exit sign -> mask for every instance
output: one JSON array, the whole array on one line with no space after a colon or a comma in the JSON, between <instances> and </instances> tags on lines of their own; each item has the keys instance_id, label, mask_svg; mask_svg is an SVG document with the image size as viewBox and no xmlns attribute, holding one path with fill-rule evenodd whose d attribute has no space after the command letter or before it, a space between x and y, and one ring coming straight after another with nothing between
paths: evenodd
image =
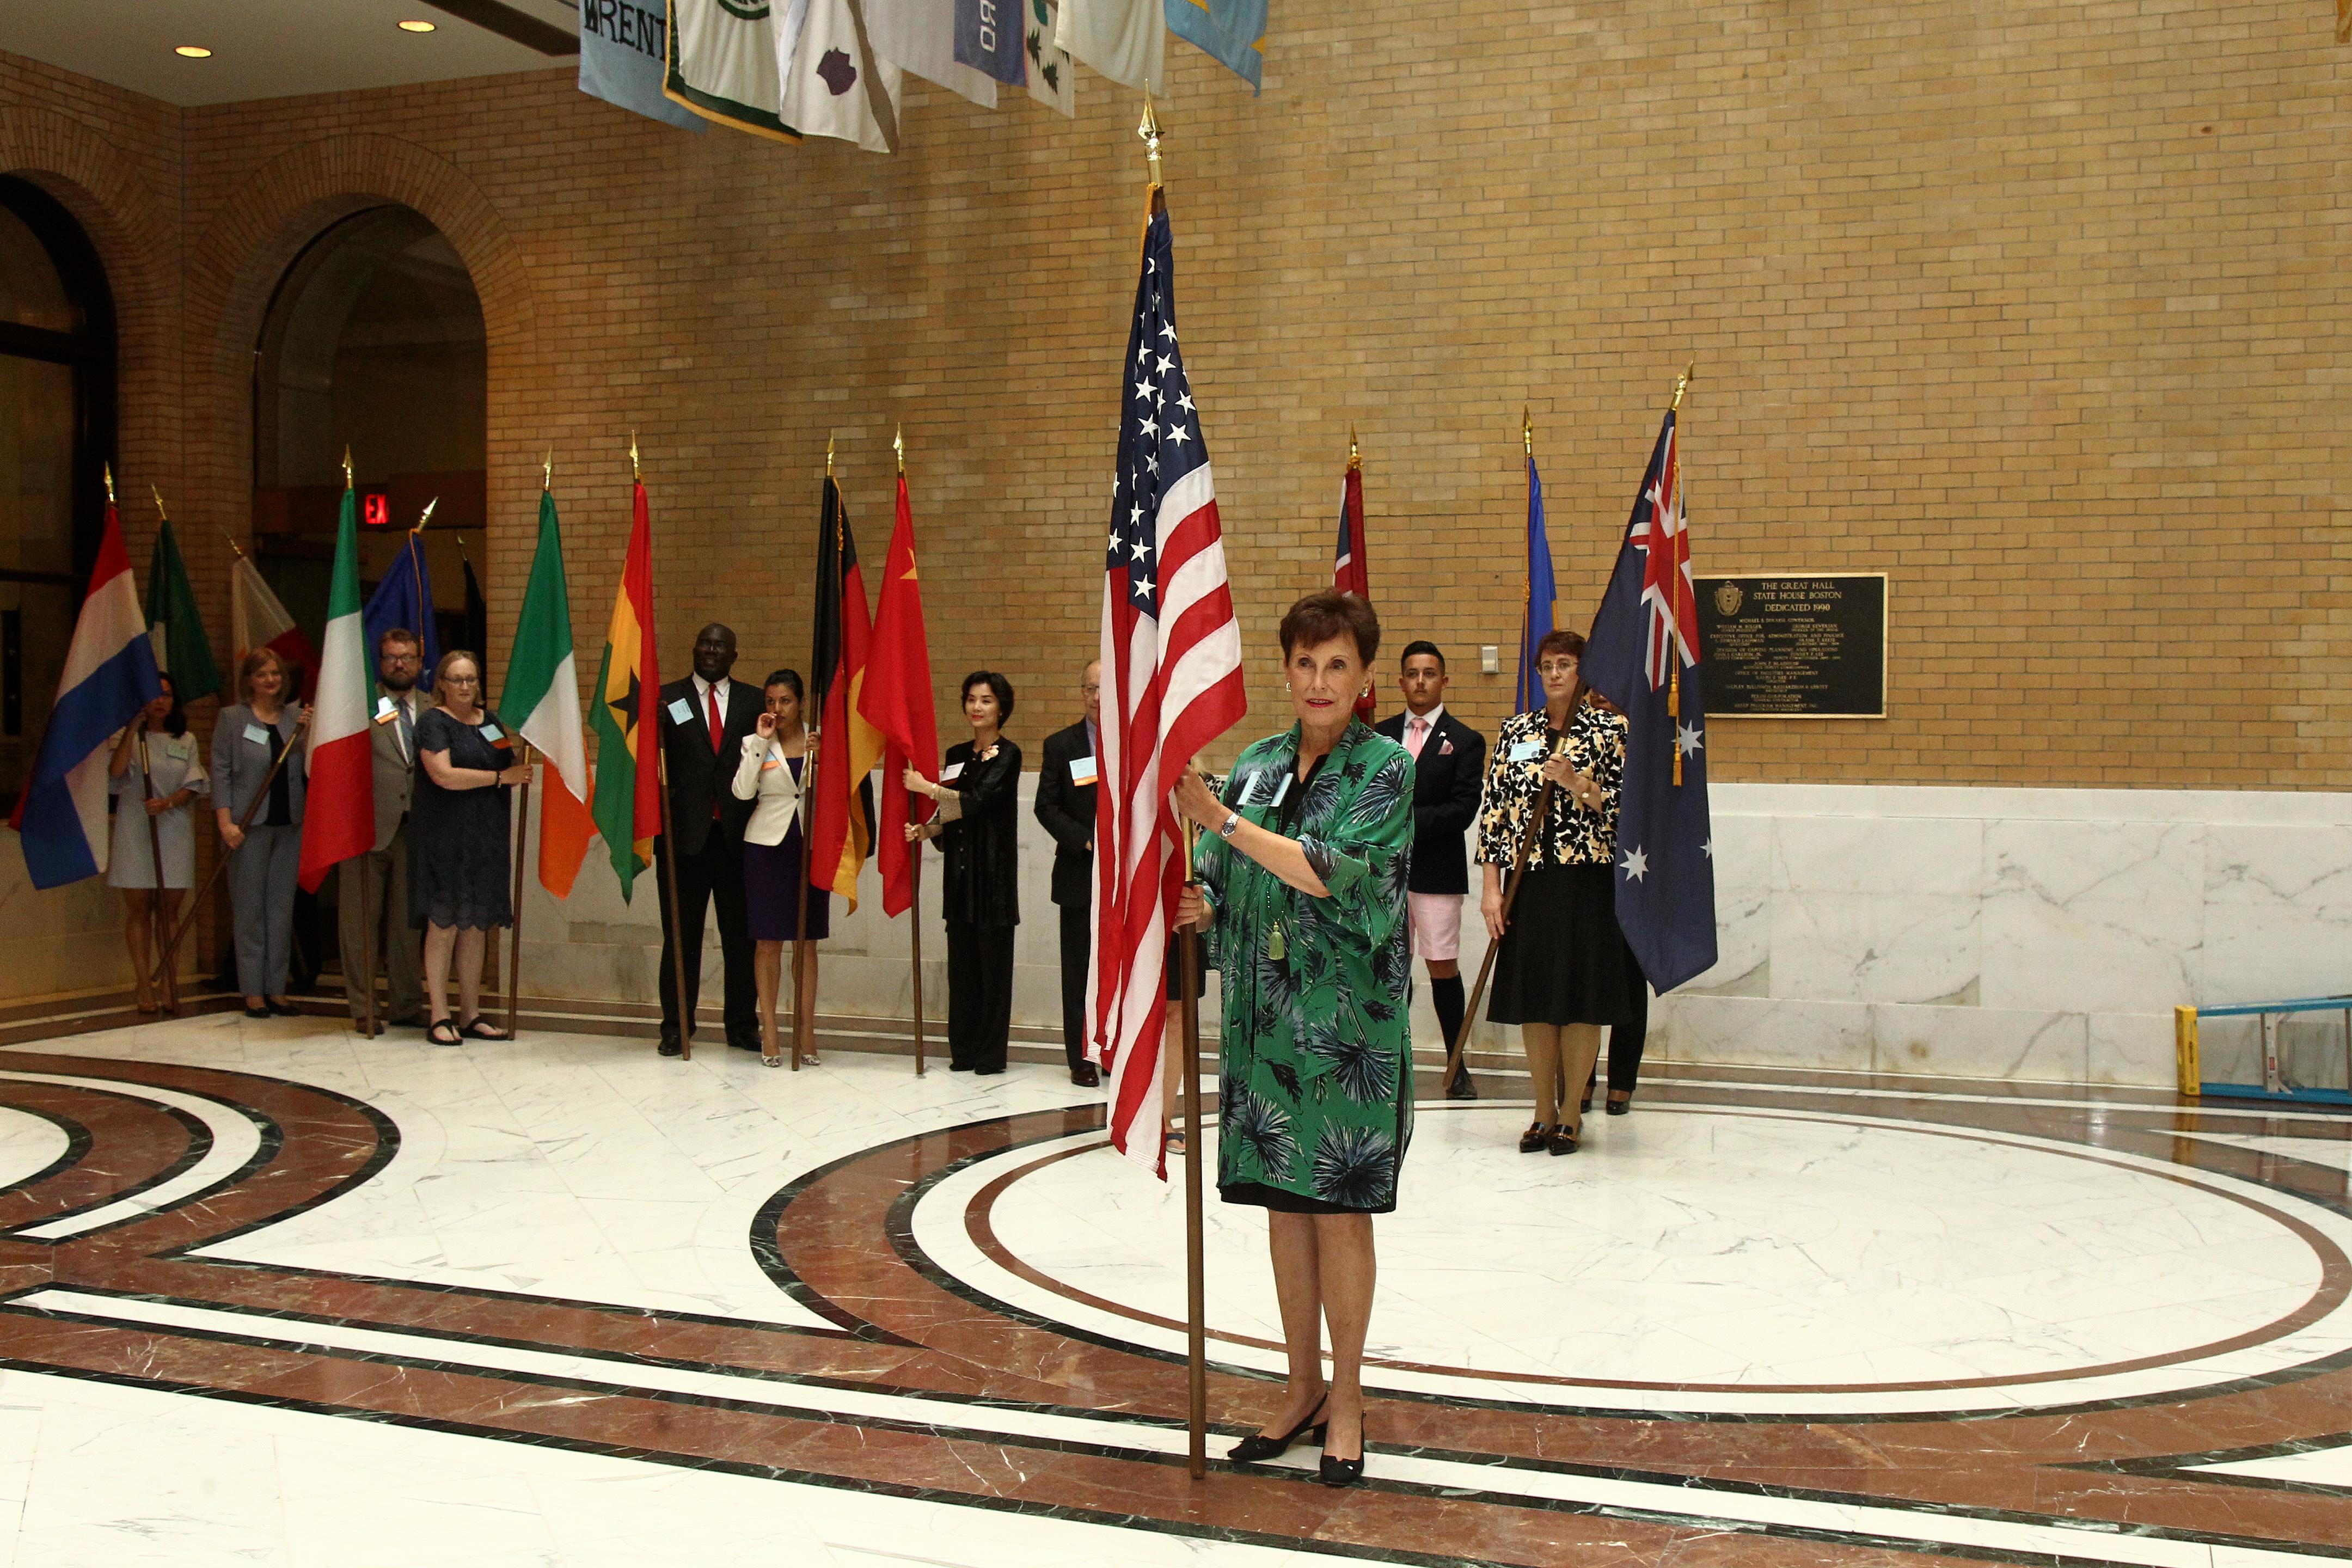
<instances>
[{"instance_id":1,"label":"exit sign","mask_svg":"<svg viewBox=\"0 0 2352 1568\"><path fill-rule=\"evenodd\" d=\"M373 490L362 493L362 521L371 528L387 526L391 521L388 493L383 491Z\"/></svg>"}]
</instances>

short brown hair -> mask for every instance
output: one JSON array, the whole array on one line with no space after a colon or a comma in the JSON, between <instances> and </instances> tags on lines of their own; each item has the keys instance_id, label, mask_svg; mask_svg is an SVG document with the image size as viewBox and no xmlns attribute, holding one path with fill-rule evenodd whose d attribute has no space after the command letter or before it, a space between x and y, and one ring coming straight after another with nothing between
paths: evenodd
<instances>
[{"instance_id":1,"label":"short brown hair","mask_svg":"<svg viewBox=\"0 0 2352 1568\"><path fill-rule=\"evenodd\" d=\"M462 660L473 664L478 681L483 673L480 659L468 649L451 649L444 654L435 667L433 680L436 700L442 700L442 689L446 674L456 661ZM487 695L478 688L477 701L487 707Z\"/></svg>"},{"instance_id":2,"label":"short brown hair","mask_svg":"<svg viewBox=\"0 0 2352 1568\"><path fill-rule=\"evenodd\" d=\"M1292 605L1280 622L1279 637L1286 658L1297 645L1317 646L1346 634L1352 635L1362 664L1369 667L1376 656L1381 633L1377 615L1369 603L1358 595L1326 590L1302 597Z\"/></svg>"},{"instance_id":3,"label":"short brown hair","mask_svg":"<svg viewBox=\"0 0 2352 1568\"><path fill-rule=\"evenodd\" d=\"M1554 629L1538 641L1535 656L1538 666L1546 655L1565 654L1577 658L1580 662L1586 647L1586 638L1581 635L1567 629Z\"/></svg>"},{"instance_id":4,"label":"short brown hair","mask_svg":"<svg viewBox=\"0 0 2352 1568\"><path fill-rule=\"evenodd\" d=\"M422 641L417 634L402 626L395 625L387 627L379 637L377 643L377 652L380 660L386 645L395 642L404 643L422 652Z\"/></svg>"},{"instance_id":5,"label":"short brown hair","mask_svg":"<svg viewBox=\"0 0 2352 1568\"><path fill-rule=\"evenodd\" d=\"M250 702L253 679L266 667L276 667L281 678L280 700L292 699L291 674L283 659L275 649L263 645L247 652L238 666L237 689L240 700Z\"/></svg>"}]
</instances>

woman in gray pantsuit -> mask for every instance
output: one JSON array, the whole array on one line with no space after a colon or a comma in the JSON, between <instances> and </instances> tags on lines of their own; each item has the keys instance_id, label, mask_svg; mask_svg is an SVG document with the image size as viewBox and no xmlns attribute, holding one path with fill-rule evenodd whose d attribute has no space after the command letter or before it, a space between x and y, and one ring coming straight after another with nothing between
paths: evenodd
<instances>
[{"instance_id":1,"label":"woman in gray pantsuit","mask_svg":"<svg viewBox=\"0 0 2352 1568\"><path fill-rule=\"evenodd\" d=\"M248 653L239 666L238 687L245 700L220 711L212 741L212 769L216 821L226 849L240 985L248 1018L295 1015L284 994L289 963L306 782L304 752L296 746L271 781L271 763L295 734L302 721L301 704L289 699L287 670L276 653L264 647ZM247 808L265 789L268 790L246 827L238 826Z\"/></svg>"}]
</instances>

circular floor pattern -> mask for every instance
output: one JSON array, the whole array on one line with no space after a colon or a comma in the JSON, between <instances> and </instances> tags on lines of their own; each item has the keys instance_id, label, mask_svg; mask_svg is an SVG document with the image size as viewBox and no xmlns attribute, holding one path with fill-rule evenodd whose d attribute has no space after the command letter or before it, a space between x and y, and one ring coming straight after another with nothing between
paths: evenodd
<instances>
[{"instance_id":1,"label":"circular floor pattern","mask_svg":"<svg viewBox=\"0 0 2352 1568\"><path fill-rule=\"evenodd\" d=\"M47 1170L68 1152L72 1140L63 1126L47 1118L15 1107L0 1106L0 1191L17 1186Z\"/></svg>"},{"instance_id":2,"label":"circular floor pattern","mask_svg":"<svg viewBox=\"0 0 2352 1568\"><path fill-rule=\"evenodd\" d=\"M1637 1117L1601 1123L1585 1153L1564 1161L1511 1151L1522 1110L1478 1107L1423 1117L1399 1214L1381 1221L1381 1289L1372 1350L1384 1387L1547 1403L1725 1411L1994 1409L2153 1393L2271 1371L2352 1345L2350 1226L2337 1215L2236 1180L2126 1153L2018 1135L1854 1116L1648 1104ZM944 1180L917 1208L916 1240L938 1265L978 1289L1030 1313L1139 1346L1180 1349L1183 1299L1181 1186L1161 1187L1086 1135L1009 1152ZM1261 1216L1212 1200L1206 1242L1213 1357L1244 1366L1280 1365Z\"/></svg>"}]
</instances>

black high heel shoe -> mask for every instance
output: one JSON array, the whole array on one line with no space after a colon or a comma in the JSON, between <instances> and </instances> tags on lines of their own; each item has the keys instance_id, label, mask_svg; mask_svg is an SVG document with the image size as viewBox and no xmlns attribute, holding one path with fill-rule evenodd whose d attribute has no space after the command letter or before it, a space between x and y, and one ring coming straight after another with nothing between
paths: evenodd
<instances>
[{"instance_id":1,"label":"black high heel shoe","mask_svg":"<svg viewBox=\"0 0 2352 1568\"><path fill-rule=\"evenodd\" d=\"M1278 1457L1303 1437L1318 1445L1323 1441L1328 1428L1324 1402L1318 1401L1313 1411L1297 1426L1287 1433L1276 1436L1256 1434L1242 1439L1227 1454L1228 1460L1238 1463L1261 1463Z\"/></svg>"},{"instance_id":2,"label":"black high heel shoe","mask_svg":"<svg viewBox=\"0 0 2352 1568\"><path fill-rule=\"evenodd\" d=\"M1351 1487L1360 1482L1364 1473L1362 1423L1360 1416L1359 1456L1352 1459L1336 1458L1327 1451L1319 1458L1318 1479L1328 1487L1339 1488Z\"/></svg>"}]
</instances>

